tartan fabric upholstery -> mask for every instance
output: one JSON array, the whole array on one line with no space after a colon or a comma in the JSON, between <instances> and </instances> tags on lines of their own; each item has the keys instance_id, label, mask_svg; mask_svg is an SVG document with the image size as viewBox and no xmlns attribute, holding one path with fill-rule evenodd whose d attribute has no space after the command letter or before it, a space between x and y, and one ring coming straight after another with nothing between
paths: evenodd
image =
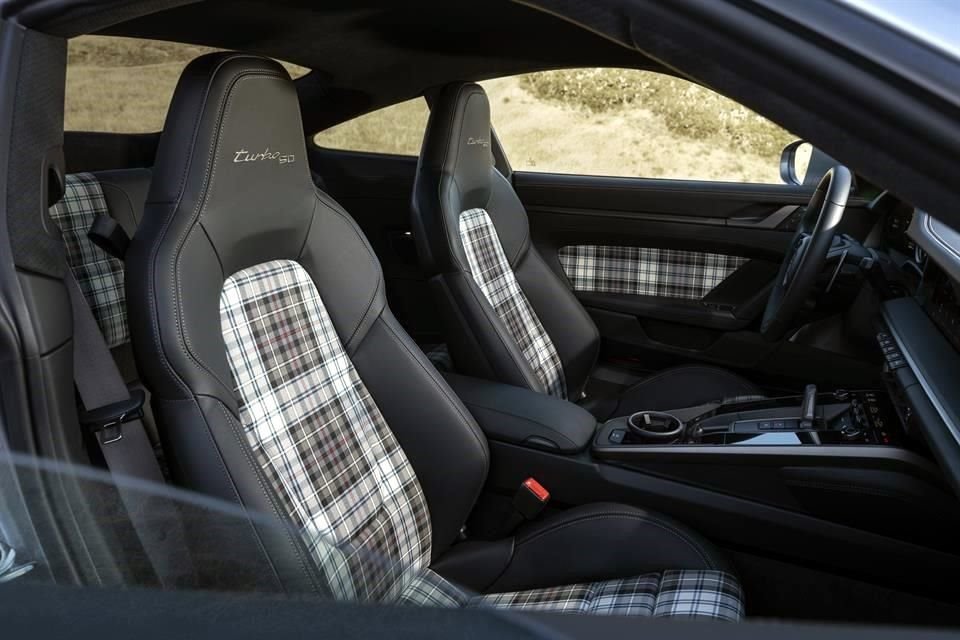
<instances>
[{"instance_id":1,"label":"tartan fabric upholstery","mask_svg":"<svg viewBox=\"0 0 960 640\"><path fill-rule=\"evenodd\" d=\"M656 617L706 618L737 621L743 616L743 595L738 582L727 574L717 571L694 571L673 570L660 573L653 573L631 578L480 596L474 600L474 605L544 612L604 615L624 615Z\"/></svg>"},{"instance_id":2,"label":"tartan fabric upholstery","mask_svg":"<svg viewBox=\"0 0 960 640\"><path fill-rule=\"evenodd\" d=\"M221 328L239 403L241 423L258 462L336 597L353 600L392 601L425 591L415 581L430 559L431 527L426 502L413 469L347 355L310 276L297 262L278 260L250 267L231 276L224 284L220 300Z\"/></svg>"},{"instance_id":3,"label":"tartan fabric upholstery","mask_svg":"<svg viewBox=\"0 0 960 640\"><path fill-rule=\"evenodd\" d=\"M554 344L542 325L534 309L520 287L504 252L495 227L487 212L482 207L463 211L459 218L459 233L472 277L502 322L549 395L566 399L567 391L563 368Z\"/></svg>"},{"instance_id":4,"label":"tartan fabric upholstery","mask_svg":"<svg viewBox=\"0 0 960 640\"><path fill-rule=\"evenodd\" d=\"M415 573L413 577L406 585L396 602L401 605L405 605L448 608L460 608L468 605L470 601L469 595L428 568Z\"/></svg>"},{"instance_id":5,"label":"tartan fabric upholstery","mask_svg":"<svg viewBox=\"0 0 960 640\"><path fill-rule=\"evenodd\" d=\"M87 233L97 216L109 214L105 198L99 180L89 172L66 175L65 194L61 201L50 208L50 216L60 229L65 243L67 262L80 288L109 347L114 348L129 342L130 336L128 328L124 284L124 264L98 247L88 238Z\"/></svg>"},{"instance_id":6,"label":"tartan fabric upholstery","mask_svg":"<svg viewBox=\"0 0 960 640\"><path fill-rule=\"evenodd\" d=\"M562 247L558 253L558 258L575 291L668 297L700 300L748 260L740 257L709 253L651 248L616 246L579 245Z\"/></svg>"}]
</instances>

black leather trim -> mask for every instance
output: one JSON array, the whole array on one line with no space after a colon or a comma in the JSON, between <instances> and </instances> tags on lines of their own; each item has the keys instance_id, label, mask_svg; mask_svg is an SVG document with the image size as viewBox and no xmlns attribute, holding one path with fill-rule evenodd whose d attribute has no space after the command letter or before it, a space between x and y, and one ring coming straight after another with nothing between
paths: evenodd
<instances>
[{"instance_id":1,"label":"black leather trim","mask_svg":"<svg viewBox=\"0 0 960 640\"><path fill-rule=\"evenodd\" d=\"M436 557L455 541L480 493L489 468L489 452L486 439L471 415L423 353L403 331L388 309L384 309L352 356L353 362L417 474L427 500L433 526L433 553Z\"/></svg>"},{"instance_id":2,"label":"black leather trim","mask_svg":"<svg viewBox=\"0 0 960 640\"><path fill-rule=\"evenodd\" d=\"M528 526L514 538L492 542L470 541L456 545L432 566L443 576L476 591L488 593L499 593L577 583L616 579L673 569L712 569L731 572L731 567L712 544L694 532L665 516L637 508L608 503L598 503L571 509Z\"/></svg>"},{"instance_id":3,"label":"black leather trim","mask_svg":"<svg viewBox=\"0 0 960 640\"><path fill-rule=\"evenodd\" d=\"M730 569L708 541L667 517L636 508L606 503L596 504L575 508L531 526L516 537L513 556L501 575L486 590L491 593L504 592L589 581L621 578L672 569Z\"/></svg>"},{"instance_id":4,"label":"black leather trim","mask_svg":"<svg viewBox=\"0 0 960 640\"><path fill-rule=\"evenodd\" d=\"M147 193L151 179L151 171L147 169L127 169L96 172L94 174L100 183L111 216L118 221L131 238L134 234L142 219Z\"/></svg>"}]
</instances>

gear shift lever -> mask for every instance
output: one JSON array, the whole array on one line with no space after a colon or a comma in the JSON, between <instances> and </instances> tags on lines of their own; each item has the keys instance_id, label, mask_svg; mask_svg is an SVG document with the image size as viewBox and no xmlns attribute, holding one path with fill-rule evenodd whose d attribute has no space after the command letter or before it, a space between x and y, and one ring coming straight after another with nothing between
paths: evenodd
<instances>
[{"instance_id":1,"label":"gear shift lever","mask_svg":"<svg viewBox=\"0 0 960 640\"><path fill-rule=\"evenodd\" d=\"M816 402L817 388L815 384L810 384L805 387L803 399L801 407L801 419L800 426L804 429L812 429L814 426Z\"/></svg>"}]
</instances>

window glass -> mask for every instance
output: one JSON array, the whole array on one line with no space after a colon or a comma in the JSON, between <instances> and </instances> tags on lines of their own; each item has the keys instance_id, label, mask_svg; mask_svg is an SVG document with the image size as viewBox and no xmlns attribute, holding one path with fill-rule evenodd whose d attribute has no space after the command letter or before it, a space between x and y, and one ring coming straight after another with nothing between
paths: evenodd
<instances>
[{"instance_id":1,"label":"window glass","mask_svg":"<svg viewBox=\"0 0 960 640\"><path fill-rule=\"evenodd\" d=\"M83 36L69 40L65 103L65 130L128 133L144 133L160 131L176 84L183 69L194 58L215 50L207 47L141 39L99 36ZM309 70L291 64L283 63L294 78L303 75Z\"/></svg>"},{"instance_id":2,"label":"window glass","mask_svg":"<svg viewBox=\"0 0 960 640\"><path fill-rule=\"evenodd\" d=\"M594 68L540 72L482 82L490 97L493 121L500 140L514 169L533 171L595 175L770 183L780 183L779 162L781 149L796 138L790 133L737 103L692 82L657 73L633 70Z\"/></svg>"},{"instance_id":3,"label":"window glass","mask_svg":"<svg viewBox=\"0 0 960 640\"><path fill-rule=\"evenodd\" d=\"M422 96L414 99L386 107L335 126L316 134L314 140L317 145L322 147L345 150L403 155L418 155L429 115L429 110Z\"/></svg>"}]
</instances>

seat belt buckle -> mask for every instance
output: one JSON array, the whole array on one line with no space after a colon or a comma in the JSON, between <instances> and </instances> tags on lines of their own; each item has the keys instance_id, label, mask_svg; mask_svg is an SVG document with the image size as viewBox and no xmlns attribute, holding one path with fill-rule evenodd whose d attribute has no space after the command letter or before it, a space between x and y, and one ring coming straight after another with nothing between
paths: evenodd
<instances>
[{"instance_id":1,"label":"seat belt buckle","mask_svg":"<svg viewBox=\"0 0 960 640\"><path fill-rule=\"evenodd\" d=\"M514 497L514 507L526 520L532 520L540 515L550 500L550 492L533 477L528 477L521 485Z\"/></svg>"},{"instance_id":2,"label":"seat belt buckle","mask_svg":"<svg viewBox=\"0 0 960 640\"><path fill-rule=\"evenodd\" d=\"M123 438L122 424L143 418L143 407L145 400L145 392L141 389L130 390L130 398L88 411L82 410L79 416L80 424L91 433L95 435L103 445L119 441Z\"/></svg>"}]
</instances>

